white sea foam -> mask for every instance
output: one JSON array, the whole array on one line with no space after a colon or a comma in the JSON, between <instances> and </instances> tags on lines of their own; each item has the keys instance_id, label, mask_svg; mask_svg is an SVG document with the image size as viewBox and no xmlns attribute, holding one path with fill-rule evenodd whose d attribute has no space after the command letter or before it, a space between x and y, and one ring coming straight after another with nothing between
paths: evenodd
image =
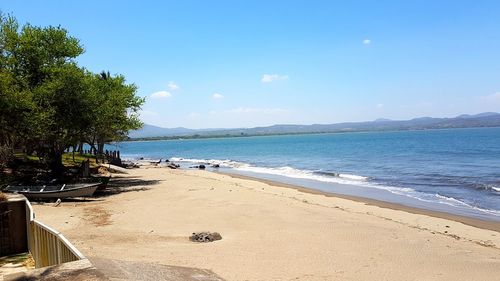
<instances>
[{"instance_id":1,"label":"white sea foam","mask_svg":"<svg viewBox=\"0 0 500 281\"><path fill-rule=\"evenodd\" d=\"M318 174L313 171L296 169L288 166L274 168L254 166L246 163L234 161L227 159L223 160L215 159L198 159L188 158L172 157L169 161L213 165L217 164L222 167L231 168L236 170L256 173L269 174L294 178L315 180L325 182L352 184L357 184L360 182L368 180L368 177L361 176L357 175L337 173L332 173L330 174L324 173L324 175Z\"/></svg>"},{"instance_id":2,"label":"white sea foam","mask_svg":"<svg viewBox=\"0 0 500 281\"><path fill-rule=\"evenodd\" d=\"M459 205L472 208L473 206L470 205L464 202L454 198L441 195L437 193L436 192L435 197L439 199L440 203L452 205L454 206Z\"/></svg>"},{"instance_id":3,"label":"white sea foam","mask_svg":"<svg viewBox=\"0 0 500 281\"><path fill-rule=\"evenodd\" d=\"M447 204L453 206L461 206L474 209L475 210L486 213L491 214L498 216L500 216L500 211L496 210L485 209L474 206L464 202L458 199L451 197L444 196L439 194L435 194L436 197L440 199L438 203Z\"/></svg>"},{"instance_id":4,"label":"white sea foam","mask_svg":"<svg viewBox=\"0 0 500 281\"><path fill-rule=\"evenodd\" d=\"M365 187L374 188L387 191L397 195L409 197L423 202L444 204L455 207L471 209L491 215L500 216L500 211L479 208L455 198L445 196L438 194L432 194L417 191L411 188L383 185L369 181L368 177L357 175L340 173L320 172L296 169L288 166L271 168L272 167L261 167L248 164L227 159L223 160L213 159L196 159L173 157L169 161L213 165L217 164L221 167L234 169L238 171L255 173L260 174L266 174L298 179L312 180L321 182L354 185ZM492 186L492 190L500 192L500 188Z\"/></svg>"},{"instance_id":5,"label":"white sea foam","mask_svg":"<svg viewBox=\"0 0 500 281\"><path fill-rule=\"evenodd\" d=\"M127 161L135 161L140 158L143 157L139 154L128 154L124 156L122 154L121 158L122 160Z\"/></svg>"},{"instance_id":6,"label":"white sea foam","mask_svg":"<svg viewBox=\"0 0 500 281\"><path fill-rule=\"evenodd\" d=\"M275 168L262 167L258 167L249 165L240 165L233 168L236 170L257 173L269 174L274 175L300 179L313 180L330 183L351 184L360 184L367 179L366 177L354 175L344 174L337 174L337 176L329 175L318 174L313 171L296 169L288 166Z\"/></svg>"},{"instance_id":7,"label":"white sea foam","mask_svg":"<svg viewBox=\"0 0 500 281\"><path fill-rule=\"evenodd\" d=\"M173 157L169 159L169 160L173 162L182 162L186 163L199 164L220 165L221 167L232 168L236 168L236 167L248 165L248 164L243 163L234 161L228 159L224 160L214 159L197 159L187 158Z\"/></svg>"},{"instance_id":8,"label":"white sea foam","mask_svg":"<svg viewBox=\"0 0 500 281\"><path fill-rule=\"evenodd\" d=\"M339 174L340 179L341 178L352 179L350 180L364 181L368 180L368 177L361 176L357 175L345 174Z\"/></svg>"}]
</instances>

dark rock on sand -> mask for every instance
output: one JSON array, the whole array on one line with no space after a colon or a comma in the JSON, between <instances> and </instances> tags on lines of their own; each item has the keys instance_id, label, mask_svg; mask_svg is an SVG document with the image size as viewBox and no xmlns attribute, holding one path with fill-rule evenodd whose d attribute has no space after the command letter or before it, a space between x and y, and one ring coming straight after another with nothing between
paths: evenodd
<instances>
[{"instance_id":1,"label":"dark rock on sand","mask_svg":"<svg viewBox=\"0 0 500 281\"><path fill-rule=\"evenodd\" d=\"M173 163L171 163L166 166L171 169L176 169L180 167L180 165Z\"/></svg>"},{"instance_id":2,"label":"dark rock on sand","mask_svg":"<svg viewBox=\"0 0 500 281\"><path fill-rule=\"evenodd\" d=\"M220 168L220 165L219 164L215 164L211 166L214 168Z\"/></svg>"},{"instance_id":3,"label":"dark rock on sand","mask_svg":"<svg viewBox=\"0 0 500 281\"><path fill-rule=\"evenodd\" d=\"M197 167L200 169L205 169L206 167L206 166L202 164Z\"/></svg>"},{"instance_id":4,"label":"dark rock on sand","mask_svg":"<svg viewBox=\"0 0 500 281\"><path fill-rule=\"evenodd\" d=\"M199 242L203 243L216 241L217 240L221 240L222 238L220 234L216 232L199 232L195 233L191 233L193 234L188 238L192 241L195 242Z\"/></svg>"}]
</instances>

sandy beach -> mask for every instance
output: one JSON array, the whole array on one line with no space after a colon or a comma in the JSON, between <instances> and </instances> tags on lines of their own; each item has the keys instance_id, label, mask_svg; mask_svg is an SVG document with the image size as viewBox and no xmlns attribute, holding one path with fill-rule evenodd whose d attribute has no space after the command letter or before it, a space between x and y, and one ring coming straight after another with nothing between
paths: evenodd
<instances>
[{"instance_id":1,"label":"sandy beach","mask_svg":"<svg viewBox=\"0 0 500 281\"><path fill-rule=\"evenodd\" d=\"M380 207L374 202L336 197L256 180L199 170L174 170L150 167L130 170L129 175L118 175L113 179L116 192L88 200L64 202L56 208L52 203L34 204L37 219L59 230L86 256L133 261L144 261L170 265L195 267L209 269L227 280L497 280L500 275L500 223L487 223L472 219L466 221L428 212L416 212L393 205ZM210 243L193 243L188 238L193 231L216 231L222 235L222 240Z\"/></svg>"}]
</instances>

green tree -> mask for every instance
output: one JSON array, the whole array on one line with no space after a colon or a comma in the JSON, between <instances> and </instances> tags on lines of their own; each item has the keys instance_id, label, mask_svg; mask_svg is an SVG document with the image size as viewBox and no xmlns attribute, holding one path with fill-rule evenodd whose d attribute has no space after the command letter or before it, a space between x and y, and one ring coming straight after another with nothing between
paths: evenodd
<instances>
[{"instance_id":1,"label":"green tree","mask_svg":"<svg viewBox=\"0 0 500 281\"><path fill-rule=\"evenodd\" d=\"M14 19L10 17L4 17L0 12L0 145L5 146L9 146L13 144L14 140L14 128L16 124L15 120L19 120L16 115L17 112L20 112L21 108L18 108L19 104L17 101L15 94L18 90L12 74L9 68L12 57L7 52L7 44L11 42L8 38L12 36L12 32L17 35L16 31L18 27Z\"/></svg>"},{"instance_id":2,"label":"green tree","mask_svg":"<svg viewBox=\"0 0 500 281\"><path fill-rule=\"evenodd\" d=\"M124 77L120 75L113 77L108 73L94 74L78 66L74 59L85 51L77 39L71 36L62 27L36 27L29 24L20 27L15 18L0 14L0 145L15 146L22 145L35 151L49 166L56 175L62 171L62 154L65 149L78 143L87 142L102 152L104 143L119 140L125 137L128 130L136 129L141 126L137 113L144 100L136 96L137 87L133 84L126 84Z\"/></svg>"},{"instance_id":3,"label":"green tree","mask_svg":"<svg viewBox=\"0 0 500 281\"><path fill-rule=\"evenodd\" d=\"M83 48L77 39L68 35L67 31L60 27L37 27L26 24L21 29L14 17L0 15L0 61L1 65L0 76L1 101L2 111L0 123L4 124L8 123L2 131L4 135L21 142L25 145L33 146L56 173L60 171L62 166L61 155L67 140L75 137L75 131L83 131L88 124L75 122L77 120L81 121L83 108L74 109L86 102L84 98L86 90L84 85L83 72L74 62L74 58L83 53Z\"/></svg>"},{"instance_id":4,"label":"green tree","mask_svg":"<svg viewBox=\"0 0 500 281\"><path fill-rule=\"evenodd\" d=\"M145 99L136 96L137 87L133 84L127 84L123 75L112 76L107 72L102 72L92 77L94 110L93 111L94 118L88 135L85 141L99 153L103 153L105 143L122 140L126 138L129 130L141 128L142 124L138 117L138 113Z\"/></svg>"},{"instance_id":5,"label":"green tree","mask_svg":"<svg viewBox=\"0 0 500 281\"><path fill-rule=\"evenodd\" d=\"M61 172L62 167L62 155L65 149L69 147L82 138L86 132L90 130L93 119L92 111L94 106L90 89L90 85L87 80L85 71L74 64L69 63L53 69L53 72L45 82L34 91L33 99L37 107L33 113L36 117L37 125L37 129L32 135L38 143L36 150L47 162L55 173Z\"/></svg>"}]
</instances>

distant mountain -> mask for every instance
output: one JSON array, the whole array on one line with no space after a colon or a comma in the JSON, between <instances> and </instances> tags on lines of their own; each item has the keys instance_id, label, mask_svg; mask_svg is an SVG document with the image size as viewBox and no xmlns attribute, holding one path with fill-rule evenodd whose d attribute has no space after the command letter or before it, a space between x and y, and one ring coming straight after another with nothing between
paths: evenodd
<instances>
[{"instance_id":1,"label":"distant mountain","mask_svg":"<svg viewBox=\"0 0 500 281\"><path fill-rule=\"evenodd\" d=\"M148 124L144 124L142 128L138 130L133 130L129 132L129 138L135 139L140 138L162 137L183 136L194 135L198 133L205 132L209 131L210 132L221 130L222 129L190 129L182 127L172 128L165 128Z\"/></svg>"},{"instance_id":2,"label":"distant mountain","mask_svg":"<svg viewBox=\"0 0 500 281\"><path fill-rule=\"evenodd\" d=\"M389 122L393 120L384 118L379 118L373 121L376 122Z\"/></svg>"},{"instance_id":3,"label":"distant mountain","mask_svg":"<svg viewBox=\"0 0 500 281\"><path fill-rule=\"evenodd\" d=\"M178 135L195 134L196 130L189 129L181 127L175 128L165 128L151 125L147 124L143 124L145 125L140 129L129 132L129 138L145 138L154 137L171 136Z\"/></svg>"},{"instance_id":4,"label":"distant mountain","mask_svg":"<svg viewBox=\"0 0 500 281\"><path fill-rule=\"evenodd\" d=\"M422 117L409 120L400 120L378 119L374 121L358 122L348 122L332 124L292 125L276 125L264 127L260 127L239 129L206 129L198 130L183 128L176 128L168 129L145 124L142 129L130 132L129 137L134 139L141 138L199 137L265 135L288 134L313 133L351 132L370 131L409 130L439 129L452 128L487 127L500 127L500 113L488 112L472 115L465 114L452 118L442 118Z\"/></svg>"},{"instance_id":5,"label":"distant mountain","mask_svg":"<svg viewBox=\"0 0 500 281\"><path fill-rule=\"evenodd\" d=\"M457 118L467 119L471 118L486 117L498 115L500 113L490 112L483 112L485 113L480 113L475 115L463 114L456 117Z\"/></svg>"}]
</instances>

